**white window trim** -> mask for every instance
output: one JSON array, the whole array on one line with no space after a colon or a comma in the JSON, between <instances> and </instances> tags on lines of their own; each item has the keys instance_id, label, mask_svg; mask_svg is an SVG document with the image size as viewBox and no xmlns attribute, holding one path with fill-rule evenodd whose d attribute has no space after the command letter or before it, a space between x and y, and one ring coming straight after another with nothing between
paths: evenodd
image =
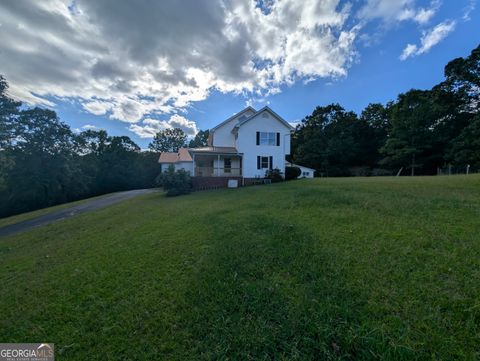
<instances>
[{"instance_id":1,"label":"white window trim","mask_svg":"<svg viewBox=\"0 0 480 361\"><path fill-rule=\"evenodd\" d=\"M260 165L261 169L270 169L270 156L260 156ZM267 167L262 166L264 165L263 160L263 159L266 158L267 160Z\"/></svg>"}]
</instances>

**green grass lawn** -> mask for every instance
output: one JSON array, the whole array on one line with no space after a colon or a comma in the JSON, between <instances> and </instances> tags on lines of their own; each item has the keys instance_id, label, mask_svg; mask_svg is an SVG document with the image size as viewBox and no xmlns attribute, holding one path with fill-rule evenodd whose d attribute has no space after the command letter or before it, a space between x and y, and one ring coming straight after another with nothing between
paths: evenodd
<instances>
[{"instance_id":1,"label":"green grass lawn","mask_svg":"<svg viewBox=\"0 0 480 361\"><path fill-rule=\"evenodd\" d=\"M0 239L0 312L0 342L54 342L58 360L369 360L480 360L480 176L466 177L365 178L304 180L233 190L206 191L175 198L166 198L160 194L147 195L22 234Z\"/></svg>"}]
</instances>

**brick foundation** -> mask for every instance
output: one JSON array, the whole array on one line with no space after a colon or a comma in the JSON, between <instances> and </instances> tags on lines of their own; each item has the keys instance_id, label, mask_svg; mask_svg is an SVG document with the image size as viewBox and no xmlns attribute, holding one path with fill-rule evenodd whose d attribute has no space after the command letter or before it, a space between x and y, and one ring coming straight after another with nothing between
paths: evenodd
<instances>
[{"instance_id":1,"label":"brick foundation","mask_svg":"<svg viewBox=\"0 0 480 361\"><path fill-rule=\"evenodd\" d=\"M238 185L240 188L243 184L243 177L238 177L232 176L234 177L192 177L192 184L193 190L202 190L222 188L228 188L228 180L234 179L238 181Z\"/></svg>"},{"instance_id":2,"label":"brick foundation","mask_svg":"<svg viewBox=\"0 0 480 361\"><path fill-rule=\"evenodd\" d=\"M255 185L260 184L264 184L263 179L255 178L245 178L236 176L228 177L205 177L194 176L192 179L192 187L194 191L203 190L223 188L228 188L228 180L234 179L238 181L238 187Z\"/></svg>"}]
</instances>

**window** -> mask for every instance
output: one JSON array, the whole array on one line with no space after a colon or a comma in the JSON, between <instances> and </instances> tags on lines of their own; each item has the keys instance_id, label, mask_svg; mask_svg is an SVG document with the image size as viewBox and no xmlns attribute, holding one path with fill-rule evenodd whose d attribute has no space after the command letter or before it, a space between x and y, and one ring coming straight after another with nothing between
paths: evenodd
<instances>
[{"instance_id":1,"label":"window","mask_svg":"<svg viewBox=\"0 0 480 361\"><path fill-rule=\"evenodd\" d=\"M269 167L269 157L261 157L261 168L264 169L268 169Z\"/></svg>"},{"instance_id":2,"label":"window","mask_svg":"<svg viewBox=\"0 0 480 361\"><path fill-rule=\"evenodd\" d=\"M257 156L257 169L272 169L273 161L273 157L271 156Z\"/></svg>"},{"instance_id":3,"label":"window","mask_svg":"<svg viewBox=\"0 0 480 361\"><path fill-rule=\"evenodd\" d=\"M273 146L277 145L276 142L277 138L276 133L272 132L259 132L260 136L259 141L259 145L264 145Z\"/></svg>"},{"instance_id":4,"label":"window","mask_svg":"<svg viewBox=\"0 0 480 361\"><path fill-rule=\"evenodd\" d=\"M224 158L224 173L231 173L231 158Z\"/></svg>"},{"instance_id":5,"label":"window","mask_svg":"<svg viewBox=\"0 0 480 361\"><path fill-rule=\"evenodd\" d=\"M303 172L303 176L309 176L309 172Z\"/></svg>"}]
</instances>

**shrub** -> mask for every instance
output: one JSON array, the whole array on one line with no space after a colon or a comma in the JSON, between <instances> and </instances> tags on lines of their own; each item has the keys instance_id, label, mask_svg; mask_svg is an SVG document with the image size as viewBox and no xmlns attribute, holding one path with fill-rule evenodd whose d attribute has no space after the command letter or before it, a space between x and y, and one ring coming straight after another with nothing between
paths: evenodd
<instances>
[{"instance_id":1,"label":"shrub","mask_svg":"<svg viewBox=\"0 0 480 361\"><path fill-rule=\"evenodd\" d=\"M156 179L157 185L162 187L167 192L166 195L169 196L176 196L190 193L192 188L191 178L189 173L182 169L175 171L174 165L170 165L166 171L161 173Z\"/></svg>"},{"instance_id":2,"label":"shrub","mask_svg":"<svg viewBox=\"0 0 480 361\"><path fill-rule=\"evenodd\" d=\"M266 179L271 179L272 183L284 181L282 174L284 174L277 168L274 169L266 171L265 176Z\"/></svg>"},{"instance_id":3,"label":"shrub","mask_svg":"<svg viewBox=\"0 0 480 361\"><path fill-rule=\"evenodd\" d=\"M285 180L290 180L297 179L301 174L301 170L299 167L291 166L287 166L285 169Z\"/></svg>"}]
</instances>

